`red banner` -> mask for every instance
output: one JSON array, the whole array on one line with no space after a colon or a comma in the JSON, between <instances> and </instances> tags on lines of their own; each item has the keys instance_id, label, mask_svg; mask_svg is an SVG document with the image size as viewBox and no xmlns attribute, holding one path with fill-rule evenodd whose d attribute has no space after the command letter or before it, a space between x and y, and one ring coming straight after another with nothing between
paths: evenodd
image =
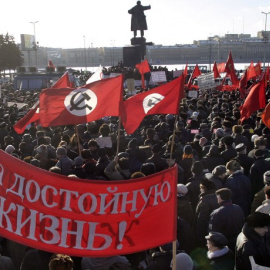
<instances>
[{"instance_id":1,"label":"red banner","mask_svg":"<svg viewBox=\"0 0 270 270\"><path fill-rule=\"evenodd\" d=\"M70 178L45 171L23 162L0 150L0 235L7 238L25 245L46 251L84 257L88 256L95 257L105 257L136 252L149 249L172 241L176 239L176 200L177 168L174 167L151 176L132 180L112 181L104 181L86 180L75 178Z\"/></svg>"}]
</instances>

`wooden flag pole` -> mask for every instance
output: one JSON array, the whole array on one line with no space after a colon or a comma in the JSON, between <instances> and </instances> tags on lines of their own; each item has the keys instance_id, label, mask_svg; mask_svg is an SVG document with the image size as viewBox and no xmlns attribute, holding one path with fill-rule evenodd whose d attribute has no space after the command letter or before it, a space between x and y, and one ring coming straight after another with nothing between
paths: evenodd
<instances>
[{"instance_id":1,"label":"wooden flag pole","mask_svg":"<svg viewBox=\"0 0 270 270\"><path fill-rule=\"evenodd\" d=\"M117 133L117 144L116 155L117 157L119 153L120 143L120 136L121 122L121 117L119 116L118 130Z\"/></svg>"},{"instance_id":2,"label":"wooden flag pole","mask_svg":"<svg viewBox=\"0 0 270 270\"><path fill-rule=\"evenodd\" d=\"M173 164L172 163L173 148L175 139L176 127L178 120L178 115L175 115L175 120L173 134L171 142L170 157L169 164L170 168ZM177 250L176 245L176 241L177 240L173 241L173 266L172 270L176 270L176 254ZM176 225L175 227L177 227Z\"/></svg>"},{"instance_id":3,"label":"wooden flag pole","mask_svg":"<svg viewBox=\"0 0 270 270\"><path fill-rule=\"evenodd\" d=\"M81 156L81 150L80 139L78 131L78 128L76 124L75 126L75 130L77 138L78 150L79 156Z\"/></svg>"}]
</instances>

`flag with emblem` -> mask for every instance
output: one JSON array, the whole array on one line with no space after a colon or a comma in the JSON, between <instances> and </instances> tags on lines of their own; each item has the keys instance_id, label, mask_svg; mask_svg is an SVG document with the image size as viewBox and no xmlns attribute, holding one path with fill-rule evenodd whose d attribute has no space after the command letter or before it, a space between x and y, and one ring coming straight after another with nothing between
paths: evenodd
<instances>
[{"instance_id":1,"label":"flag with emblem","mask_svg":"<svg viewBox=\"0 0 270 270\"><path fill-rule=\"evenodd\" d=\"M239 83L239 81L235 71L233 58L232 57L231 51L230 50L228 57L225 68L225 73L226 71L228 76L229 75L231 79L233 85L238 87Z\"/></svg>"},{"instance_id":2,"label":"flag with emblem","mask_svg":"<svg viewBox=\"0 0 270 270\"><path fill-rule=\"evenodd\" d=\"M70 125L90 122L106 116L119 116L119 107L122 100L123 86L123 75L119 75L119 76L94 82L75 89L65 88L61 88L56 91L53 89L46 89L41 92L40 97L40 121L42 126L45 127L63 125Z\"/></svg>"},{"instance_id":3,"label":"flag with emblem","mask_svg":"<svg viewBox=\"0 0 270 270\"><path fill-rule=\"evenodd\" d=\"M124 101L121 107L120 113L122 122L127 134L132 134L139 126L142 121L146 115L161 114L178 114L180 100L184 95L184 77L183 75L168 83L164 84L149 91L138 94Z\"/></svg>"}]
</instances>

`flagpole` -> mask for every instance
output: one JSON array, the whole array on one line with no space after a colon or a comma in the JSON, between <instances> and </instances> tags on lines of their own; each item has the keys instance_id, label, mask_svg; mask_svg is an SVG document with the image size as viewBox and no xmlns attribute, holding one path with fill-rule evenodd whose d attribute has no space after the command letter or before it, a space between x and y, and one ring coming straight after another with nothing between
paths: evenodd
<instances>
[{"instance_id":1,"label":"flagpole","mask_svg":"<svg viewBox=\"0 0 270 270\"><path fill-rule=\"evenodd\" d=\"M175 140L176 127L178 119L178 115L179 114L175 115L175 120L173 133L172 137L170 153L170 159L169 164L170 168L172 166L172 162L173 148ZM176 245L176 240L174 240L173 243L173 266L172 270L176 270L176 254L177 250Z\"/></svg>"},{"instance_id":2,"label":"flagpole","mask_svg":"<svg viewBox=\"0 0 270 270\"><path fill-rule=\"evenodd\" d=\"M117 140L117 144L116 155L117 157L119 153L120 143L120 135L121 121L121 117L119 117L118 129L117 134L118 134L117 137L118 135Z\"/></svg>"},{"instance_id":3,"label":"flagpole","mask_svg":"<svg viewBox=\"0 0 270 270\"><path fill-rule=\"evenodd\" d=\"M80 143L80 139L78 131L78 128L76 124L75 126L75 130L77 138L78 150L79 156L81 156L81 150Z\"/></svg>"}]
</instances>

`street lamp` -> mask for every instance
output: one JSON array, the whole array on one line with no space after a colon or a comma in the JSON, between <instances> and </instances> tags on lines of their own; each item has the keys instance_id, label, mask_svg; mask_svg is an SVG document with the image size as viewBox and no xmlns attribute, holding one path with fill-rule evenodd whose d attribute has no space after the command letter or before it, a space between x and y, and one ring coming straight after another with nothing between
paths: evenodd
<instances>
[{"instance_id":1,"label":"street lamp","mask_svg":"<svg viewBox=\"0 0 270 270\"><path fill-rule=\"evenodd\" d=\"M30 22L28 23L32 23L34 28L34 45L35 55L36 69L37 67L37 46L36 37L35 24L39 22L40 21L36 21L34 22Z\"/></svg>"},{"instance_id":2,"label":"street lamp","mask_svg":"<svg viewBox=\"0 0 270 270\"><path fill-rule=\"evenodd\" d=\"M87 64L86 51L85 38L85 36L83 36L84 40L84 53L85 67L86 72L87 70Z\"/></svg>"},{"instance_id":3,"label":"street lamp","mask_svg":"<svg viewBox=\"0 0 270 270\"><path fill-rule=\"evenodd\" d=\"M270 12L262 12L260 13L265 14L266 18L265 19L265 28L264 35L263 39L266 45L268 40L268 39L266 31L267 23L267 15L270 14ZM265 56L266 46L265 44L264 52L264 71L265 69Z\"/></svg>"}]
</instances>

